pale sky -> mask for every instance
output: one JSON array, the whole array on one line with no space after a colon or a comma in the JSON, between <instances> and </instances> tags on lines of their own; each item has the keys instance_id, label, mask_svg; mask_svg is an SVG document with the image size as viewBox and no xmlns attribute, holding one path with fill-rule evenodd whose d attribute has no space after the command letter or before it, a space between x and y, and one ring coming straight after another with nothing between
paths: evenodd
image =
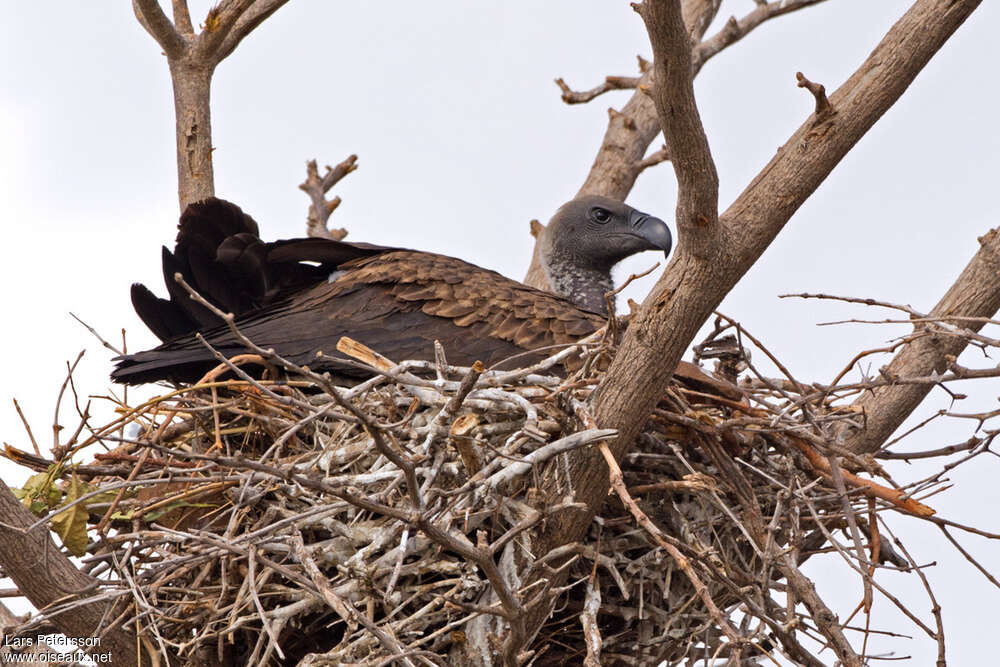
<instances>
[{"instance_id":1,"label":"pale sky","mask_svg":"<svg viewBox=\"0 0 1000 667\"><path fill-rule=\"evenodd\" d=\"M241 205L272 239L302 235L308 198L298 190L309 157L331 165L356 152L361 166L334 189L345 201L330 221L351 231L347 238L444 252L521 279L530 259L529 219L545 219L580 187L606 126L606 109L623 105L630 92L611 93L583 106L564 106L552 80L559 75L578 90L596 85L606 74L634 74L636 54L651 55L641 22L624 0L508 0L502 3L329 2L293 0L249 37L216 72L212 103L217 194ZM0 441L31 450L11 401L16 396L43 448L51 444L54 403L68 361L87 348L74 382L82 396L106 394L111 355L68 315L70 310L114 342L125 327L132 351L155 343L130 309L128 286L138 280L162 293L159 246L172 243L177 215L172 101L165 59L124 3L6 2L0 38L0 200L4 372L0 376ZM807 203L720 308L766 342L801 379L829 382L857 351L878 346L906 329L861 325L817 327L816 323L853 317L880 319L888 313L825 302L779 300L778 293L812 291L878 298L929 310L978 248L976 238L1000 223L995 189L1000 168L995 66L1000 62L998 3L986 1ZM722 208L728 205L813 109L813 99L795 84L796 70L834 90L856 68L910 3L899 0L833 0L772 21L708 63L696 82L699 107L719 170ZM891 523L922 564L942 605L951 665L990 664L999 593L932 528L896 514ZM941 515L1000 533L998 465L994 457L983 457L950 475L956 486L928 501ZM936 645L878 596L872 626L913 636L913 640L874 638L875 649L931 665ZM816 558L808 572L842 619L860 600L861 583L829 559ZM628 202L671 222L674 204L673 170L664 164L642 176ZM973 433L968 423L947 423L914 436L907 448L927 449L966 440ZM916 578L880 575L930 625L929 606ZM955 388L971 395L955 408L965 412L995 408L1000 384L995 381ZM959 533L962 542L987 566L1000 564L1000 545ZM899 482L911 481L931 469L895 462L887 467ZM725 0L720 17L745 14L755 6L751 0ZM657 258L650 253L631 260L619 275L648 268ZM921 416L949 406L937 392L921 407ZM25 473L0 464L4 481L19 485ZM628 295L640 300L655 278L630 287ZM61 424L76 427L72 404L65 401ZM95 404L96 424L108 420L107 406ZM202 18L210 2L195 2L191 13Z\"/></svg>"}]
</instances>

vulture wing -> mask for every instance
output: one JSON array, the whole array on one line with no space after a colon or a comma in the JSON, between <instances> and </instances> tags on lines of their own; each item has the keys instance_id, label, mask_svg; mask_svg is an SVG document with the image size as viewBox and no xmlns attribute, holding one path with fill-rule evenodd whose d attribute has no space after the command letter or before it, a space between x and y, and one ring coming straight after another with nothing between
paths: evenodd
<instances>
[{"instance_id":1,"label":"vulture wing","mask_svg":"<svg viewBox=\"0 0 1000 667\"><path fill-rule=\"evenodd\" d=\"M211 353L190 334L197 329L216 350L230 357L246 350L213 313L193 302L172 277L179 271L192 286L221 309L237 315L237 327L251 340L299 364L346 375L359 374L340 360L334 348L345 334L396 360L432 357L434 340L442 342L451 362L467 366L478 359L490 366L509 357L549 345L570 343L596 330L605 321L601 315L578 308L565 299L535 289L459 259L431 253L314 238L264 243L256 236L256 224L237 207L221 200L207 200L189 208L182 217L175 253L164 250L164 272L171 300L160 299L140 284L132 287L133 302L142 320L165 342L157 348L119 358L111 378L130 385L164 379L190 383L217 364ZM522 363L545 356L538 353L518 360Z\"/></svg>"}]
</instances>

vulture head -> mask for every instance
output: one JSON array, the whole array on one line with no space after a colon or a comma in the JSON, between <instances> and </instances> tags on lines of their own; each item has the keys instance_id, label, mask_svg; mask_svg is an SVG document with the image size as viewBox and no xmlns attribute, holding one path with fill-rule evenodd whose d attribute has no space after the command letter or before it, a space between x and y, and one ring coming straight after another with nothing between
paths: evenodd
<instances>
[{"instance_id":1,"label":"vulture head","mask_svg":"<svg viewBox=\"0 0 1000 667\"><path fill-rule=\"evenodd\" d=\"M671 248L671 232L663 221L610 198L587 194L562 205L542 232L539 241L539 258L551 290L580 307L596 312L606 313L605 294L613 289L611 270L614 265L632 255L645 250L662 250L667 256Z\"/></svg>"}]
</instances>

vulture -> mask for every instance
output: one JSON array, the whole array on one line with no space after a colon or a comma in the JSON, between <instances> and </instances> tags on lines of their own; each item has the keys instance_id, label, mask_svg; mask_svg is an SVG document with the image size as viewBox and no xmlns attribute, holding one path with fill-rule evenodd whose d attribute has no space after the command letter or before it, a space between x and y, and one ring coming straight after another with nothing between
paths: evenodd
<instances>
[{"instance_id":1,"label":"vulture","mask_svg":"<svg viewBox=\"0 0 1000 667\"><path fill-rule=\"evenodd\" d=\"M618 261L643 250L671 250L671 235L665 222L617 201L599 196L582 196L562 206L550 222L541 260L557 294L541 291L454 257L408 249L314 238L262 242L256 222L233 203L213 198L189 205L181 217L174 251L162 249L162 266L169 299L159 298L143 285L133 284L130 295L137 314L163 343L153 349L117 357L112 380L130 385L155 381L194 382L218 363L212 352L194 337L195 331L226 357L247 351L217 315L194 300L173 277L179 273L192 288L224 312L233 313L238 330L261 347L270 348L295 363L346 378L364 378L365 374L336 353L337 342L346 335L395 360L432 358L434 340L442 342L451 363L470 366L476 359L491 367L514 356L519 366L553 353L552 346L573 343L605 324L605 292L611 289L611 269ZM684 370L711 385L714 381L689 364Z\"/></svg>"}]
</instances>

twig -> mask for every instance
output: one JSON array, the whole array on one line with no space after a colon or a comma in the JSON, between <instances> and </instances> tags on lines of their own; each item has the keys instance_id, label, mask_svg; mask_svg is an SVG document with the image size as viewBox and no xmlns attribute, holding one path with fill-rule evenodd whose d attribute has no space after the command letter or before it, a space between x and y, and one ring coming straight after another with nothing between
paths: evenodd
<instances>
[{"instance_id":1,"label":"twig","mask_svg":"<svg viewBox=\"0 0 1000 667\"><path fill-rule=\"evenodd\" d=\"M798 87L802 87L808 89L815 99L815 114L818 119L831 115L835 112L825 94L825 88L822 84L815 83L807 79L801 72L796 72L796 78L798 82Z\"/></svg>"}]
</instances>

